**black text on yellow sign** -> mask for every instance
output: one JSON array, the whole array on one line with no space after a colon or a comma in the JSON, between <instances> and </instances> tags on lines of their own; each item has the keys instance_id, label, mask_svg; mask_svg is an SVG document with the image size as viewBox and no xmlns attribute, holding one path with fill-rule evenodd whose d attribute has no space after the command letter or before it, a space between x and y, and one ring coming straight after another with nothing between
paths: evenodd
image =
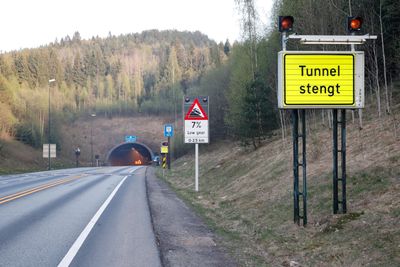
<instances>
[{"instance_id":1,"label":"black text on yellow sign","mask_svg":"<svg viewBox=\"0 0 400 267\"><path fill-rule=\"evenodd\" d=\"M278 61L280 65L278 68L280 68L278 80L278 100L280 108L313 108L317 107L325 108L342 107L355 108L363 106L364 91L363 78L363 69L359 70L363 65L363 53L362 58L352 53L281 53L281 57ZM358 64L355 60L358 59Z\"/></svg>"},{"instance_id":2,"label":"black text on yellow sign","mask_svg":"<svg viewBox=\"0 0 400 267\"><path fill-rule=\"evenodd\" d=\"M303 55L289 54L284 57L285 70L285 105L300 104L311 105L315 104L320 105L330 105L334 104L341 105L354 105L355 98L354 95L354 57L352 54L336 55Z\"/></svg>"}]
</instances>

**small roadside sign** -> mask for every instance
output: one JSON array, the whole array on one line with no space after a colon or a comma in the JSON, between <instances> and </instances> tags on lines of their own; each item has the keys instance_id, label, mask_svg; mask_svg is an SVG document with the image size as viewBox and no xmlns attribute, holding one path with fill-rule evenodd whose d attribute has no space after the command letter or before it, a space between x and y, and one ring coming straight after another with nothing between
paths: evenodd
<instances>
[{"instance_id":1,"label":"small roadside sign","mask_svg":"<svg viewBox=\"0 0 400 267\"><path fill-rule=\"evenodd\" d=\"M192 98L188 97L185 98L185 112L186 114L184 118L184 131L185 143L209 143L209 132L208 101L208 96L202 97L196 97Z\"/></svg>"},{"instance_id":2,"label":"small roadside sign","mask_svg":"<svg viewBox=\"0 0 400 267\"><path fill-rule=\"evenodd\" d=\"M168 154L168 146L161 146L161 153L164 154Z\"/></svg>"},{"instance_id":3,"label":"small roadside sign","mask_svg":"<svg viewBox=\"0 0 400 267\"><path fill-rule=\"evenodd\" d=\"M127 135L129 136L125 136L125 142L132 142L132 143L136 142L137 138L138 137L131 135Z\"/></svg>"},{"instance_id":4,"label":"small roadside sign","mask_svg":"<svg viewBox=\"0 0 400 267\"><path fill-rule=\"evenodd\" d=\"M43 144L43 158L49 158L49 144ZM50 158L56 158L56 144L50 144Z\"/></svg>"},{"instance_id":5,"label":"small roadside sign","mask_svg":"<svg viewBox=\"0 0 400 267\"><path fill-rule=\"evenodd\" d=\"M164 127L164 137L173 137L174 133L173 125L171 124L165 124Z\"/></svg>"}]
</instances>

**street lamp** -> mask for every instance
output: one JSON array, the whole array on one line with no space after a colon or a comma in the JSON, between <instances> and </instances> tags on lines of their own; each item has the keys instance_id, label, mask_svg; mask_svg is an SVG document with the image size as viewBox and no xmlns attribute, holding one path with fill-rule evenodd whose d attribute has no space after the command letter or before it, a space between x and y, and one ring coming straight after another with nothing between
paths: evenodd
<instances>
[{"instance_id":1,"label":"street lamp","mask_svg":"<svg viewBox=\"0 0 400 267\"><path fill-rule=\"evenodd\" d=\"M57 80L53 79L49 79L51 80L48 80L48 170L51 170L51 165L50 148L50 142L51 126L50 113L51 115L50 98L50 87L51 83L55 82Z\"/></svg>"},{"instance_id":2,"label":"street lamp","mask_svg":"<svg viewBox=\"0 0 400 267\"><path fill-rule=\"evenodd\" d=\"M93 151L93 121L95 116L96 118L96 114L94 113L92 113L91 116L92 117L91 122L91 164L92 168L94 166Z\"/></svg>"}]
</instances>

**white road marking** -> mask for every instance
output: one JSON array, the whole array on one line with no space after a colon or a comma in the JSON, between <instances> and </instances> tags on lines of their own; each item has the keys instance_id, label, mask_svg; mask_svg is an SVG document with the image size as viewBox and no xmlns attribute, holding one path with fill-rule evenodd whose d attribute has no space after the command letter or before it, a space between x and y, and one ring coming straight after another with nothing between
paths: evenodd
<instances>
[{"instance_id":1,"label":"white road marking","mask_svg":"<svg viewBox=\"0 0 400 267\"><path fill-rule=\"evenodd\" d=\"M58 265L58 267L64 267L69 266L74 258L78 252L80 248L97 222L100 217L111 201L120 187L127 178L129 176L125 176L109 196L96 213L76 240L67 253Z\"/></svg>"}]
</instances>

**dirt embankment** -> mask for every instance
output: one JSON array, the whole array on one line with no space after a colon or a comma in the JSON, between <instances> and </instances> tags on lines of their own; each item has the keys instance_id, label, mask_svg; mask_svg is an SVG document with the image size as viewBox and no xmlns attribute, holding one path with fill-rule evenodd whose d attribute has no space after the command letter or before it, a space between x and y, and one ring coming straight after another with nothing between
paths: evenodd
<instances>
[{"instance_id":1,"label":"dirt embankment","mask_svg":"<svg viewBox=\"0 0 400 267\"><path fill-rule=\"evenodd\" d=\"M63 157L74 160L74 149L79 146L81 151L81 160L86 163L90 161L91 151L91 138L93 135L93 155L99 155L101 160L104 160L108 152L115 146L124 142L125 135L133 135L137 137L137 142L145 144L151 148L155 152L159 152L160 143L164 140L163 133L163 125L168 122L167 118L151 116L116 118L111 119L98 116L94 118L79 119L72 124L63 126L62 135L62 143L63 147L61 153Z\"/></svg>"},{"instance_id":2,"label":"dirt embankment","mask_svg":"<svg viewBox=\"0 0 400 267\"><path fill-rule=\"evenodd\" d=\"M209 146L200 145L200 193L194 193L194 156L189 155L174 162L172 171L167 173L164 179L187 201L192 205L223 239L225 244L242 266L372 266L400 266L400 121L393 116L387 116L379 120L375 118L364 121L364 127L360 131L358 123L352 124L350 113L347 131L347 214L332 215L332 130L318 122L309 123L307 148L308 158L307 172L308 192L308 227L300 227L293 223L293 199L292 142L289 131L287 140L282 140L279 136L267 141L256 151L242 147L231 142L223 142Z\"/></svg>"},{"instance_id":3,"label":"dirt embankment","mask_svg":"<svg viewBox=\"0 0 400 267\"><path fill-rule=\"evenodd\" d=\"M45 169L47 165L47 161L42 158L42 150L37 150L27 145L23 144L8 137L0 139L0 174L4 174L11 173L32 171Z\"/></svg>"}]
</instances>

